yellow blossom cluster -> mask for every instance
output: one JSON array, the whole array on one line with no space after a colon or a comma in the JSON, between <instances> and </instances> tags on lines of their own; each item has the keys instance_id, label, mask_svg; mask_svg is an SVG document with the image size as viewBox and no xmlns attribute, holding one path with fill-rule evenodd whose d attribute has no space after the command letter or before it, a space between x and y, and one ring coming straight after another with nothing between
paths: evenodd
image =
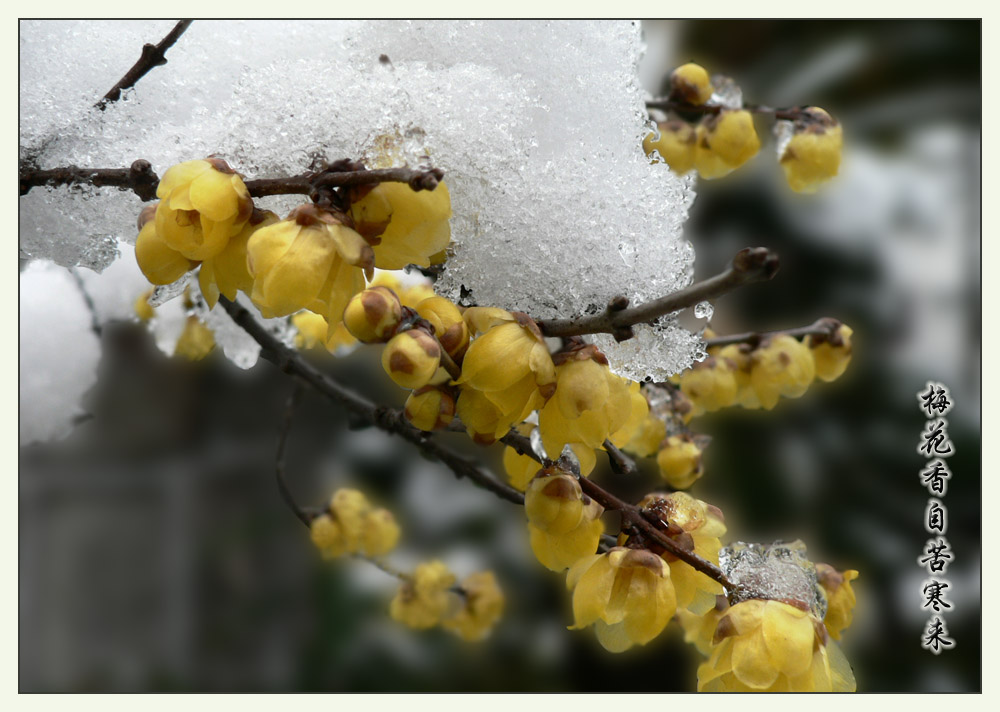
<instances>
[{"instance_id":1,"label":"yellow blossom cluster","mask_svg":"<svg viewBox=\"0 0 1000 712\"><path fill-rule=\"evenodd\" d=\"M310 525L312 541L325 558L334 558L348 554L362 554L368 557L380 557L386 555L396 547L400 536L400 529L391 512L383 508L373 508L363 493L353 489L338 489L332 497L326 511L313 519Z\"/></svg>"},{"instance_id":2,"label":"yellow blossom cluster","mask_svg":"<svg viewBox=\"0 0 1000 712\"><path fill-rule=\"evenodd\" d=\"M505 599L493 573L488 571L474 573L457 585L455 575L439 559L419 564L411 576L407 576L390 604L390 617L414 629L423 630L439 625L467 641L477 641L485 638L503 614Z\"/></svg>"},{"instance_id":3,"label":"yellow blossom cluster","mask_svg":"<svg viewBox=\"0 0 1000 712\"><path fill-rule=\"evenodd\" d=\"M675 69L671 74L669 99L674 107L666 120L657 123L657 129L643 140L643 149L654 162L664 161L675 173L686 174L694 168L702 178L713 179L728 175L756 155L761 146L751 111L710 102L715 90L707 71L698 64L689 63ZM777 118L788 121L791 135L781 148L779 160L789 186L796 192L813 193L819 184L837 175L842 150L842 129L839 123L820 107L809 107L788 112L774 112Z\"/></svg>"}]
</instances>

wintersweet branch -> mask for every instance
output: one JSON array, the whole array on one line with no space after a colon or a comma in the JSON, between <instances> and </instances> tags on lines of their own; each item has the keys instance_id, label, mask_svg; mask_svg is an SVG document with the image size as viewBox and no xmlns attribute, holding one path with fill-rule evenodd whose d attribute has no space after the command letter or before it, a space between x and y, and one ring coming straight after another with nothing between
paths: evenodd
<instances>
[{"instance_id":1,"label":"wintersweet branch","mask_svg":"<svg viewBox=\"0 0 1000 712\"><path fill-rule=\"evenodd\" d=\"M400 411L375 404L363 396L344 387L309 364L296 352L283 344L259 324L247 309L221 296L219 302L233 320L262 347L261 356L275 364L279 369L300 379L330 400L347 408L353 416L388 433L397 435L448 466L458 478L466 478L501 498L516 504L523 504L523 495L499 481L472 461L434 441L430 435L411 426Z\"/></svg>"},{"instance_id":2,"label":"wintersweet branch","mask_svg":"<svg viewBox=\"0 0 1000 712\"><path fill-rule=\"evenodd\" d=\"M650 322L662 316L691 307L701 302L719 297L742 286L772 279L779 267L778 256L766 248L745 248L736 254L729 269L719 274L663 297L631 308L627 307L628 301L623 297L614 298L604 312L596 315L537 321L544 336L561 337L598 333L612 334L616 340L622 341L634 336L632 326L639 323Z\"/></svg>"},{"instance_id":3,"label":"wintersweet branch","mask_svg":"<svg viewBox=\"0 0 1000 712\"><path fill-rule=\"evenodd\" d=\"M843 323L831 317L823 317L811 325L803 327L766 332L747 332L717 337L706 340L706 347L719 347L739 343L746 343L755 348L766 338L779 335L786 335L798 338L810 335L832 337Z\"/></svg>"},{"instance_id":4,"label":"wintersweet branch","mask_svg":"<svg viewBox=\"0 0 1000 712\"><path fill-rule=\"evenodd\" d=\"M191 25L194 20L181 20L175 26L157 45L147 44L143 46L139 59L101 100L95 104L96 108L104 110L109 103L119 100L122 91L132 87L144 76L155 67L167 64L165 53Z\"/></svg>"},{"instance_id":5,"label":"wintersweet branch","mask_svg":"<svg viewBox=\"0 0 1000 712\"><path fill-rule=\"evenodd\" d=\"M294 194L313 195L339 187L365 185L387 182L405 182L414 190L434 190L445 175L441 168L422 169L398 168L366 170L358 163L350 163L352 170L341 170L336 163L322 171L312 171L288 178L264 178L245 182L251 196L256 198L275 195ZM138 159L127 169L63 167L41 170L21 170L19 174L19 195L24 195L36 186L89 185L100 187L115 187L121 190L132 190L144 201L155 200L159 179L148 160Z\"/></svg>"},{"instance_id":6,"label":"wintersweet branch","mask_svg":"<svg viewBox=\"0 0 1000 712\"><path fill-rule=\"evenodd\" d=\"M658 98L645 101L647 109L657 109L665 111L677 111L687 113L717 114L728 107L717 104L709 104L695 105L670 99ZM801 107L794 107L786 109L775 108L764 105L746 104L742 108L752 113L773 116L777 119L794 120L802 117L803 111Z\"/></svg>"},{"instance_id":7,"label":"wintersweet branch","mask_svg":"<svg viewBox=\"0 0 1000 712\"><path fill-rule=\"evenodd\" d=\"M303 393L302 384L297 384L289 398L281 426L279 430L278 443L276 450L275 475L278 488L283 500L295 515L305 526L309 527L313 517L297 504L287 485L285 474L285 452L287 440L291 428L292 418Z\"/></svg>"},{"instance_id":8,"label":"wintersweet branch","mask_svg":"<svg viewBox=\"0 0 1000 712\"><path fill-rule=\"evenodd\" d=\"M653 540L673 556L683 561L728 589L734 588L735 584L729 580L718 566L692 552L686 550L657 528L637 506L627 503L601 487L587 477L579 477L578 480L584 493L599 503L607 510L617 511L621 514L623 530L631 525L649 539ZM529 438L519 433L514 429L500 440L522 455L528 456L543 464L551 464L542 462L531 446Z\"/></svg>"}]
</instances>

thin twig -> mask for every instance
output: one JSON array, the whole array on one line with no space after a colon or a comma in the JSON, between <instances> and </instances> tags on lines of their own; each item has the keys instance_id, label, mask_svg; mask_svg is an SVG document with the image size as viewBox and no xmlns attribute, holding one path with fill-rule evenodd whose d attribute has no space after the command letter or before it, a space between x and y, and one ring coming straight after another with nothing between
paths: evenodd
<instances>
[{"instance_id":1,"label":"thin twig","mask_svg":"<svg viewBox=\"0 0 1000 712\"><path fill-rule=\"evenodd\" d=\"M695 305L701 302L721 296L742 286L771 279L777 272L779 265L778 256L766 248L743 248L734 258L730 267L726 271L661 298L630 308L622 308L623 298L613 299L605 312L595 315L537 321L538 325L545 336L560 337L598 333L610 333L619 341L633 337L632 326L639 323L650 322L660 317Z\"/></svg>"},{"instance_id":2,"label":"thin twig","mask_svg":"<svg viewBox=\"0 0 1000 712\"><path fill-rule=\"evenodd\" d=\"M646 109L657 109L665 111L675 111L686 113L717 114L728 108L718 104L709 104L695 105L666 98L657 98L645 101ZM746 104L741 108L752 113L773 116L778 119L789 120L794 120L803 116L802 107L794 107L786 109L775 108L764 105Z\"/></svg>"},{"instance_id":3,"label":"thin twig","mask_svg":"<svg viewBox=\"0 0 1000 712\"><path fill-rule=\"evenodd\" d=\"M104 110L108 104L119 100L123 90L130 88L155 67L164 65L168 62L165 56L166 50L170 48L188 28L194 20L181 20L175 26L158 44L154 45L148 43L143 46L140 58L103 98L95 104L96 108Z\"/></svg>"},{"instance_id":4,"label":"thin twig","mask_svg":"<svg viewBox=\"0 0 1000 712\"><path fill-rule=\"evenodd\" d=\"M79 185L92 185L98 187L115 187L121 190L132 190L143 202L155 199L159 179L148 160L139 159L126 169L93 169L70 166L41 170L21 169L19 173L19 195L24 196L34 187L40 186Z\"/></svg>"},{"instance_id":5,"label":"thin twig","mask_svg":"<svg viewBox=\"0 0 1000 712\"><path fill-rule=\"evenodd\" d=\"M766 332L747 332L717 337L706 340L706 347L719 347L739 343L746 343L754 348L767 338L779 335L786 335L798 338L812 335L829 337L833 335L843 322L829 317L823 317L811 325L803 327Z\"/></svg>"},{"instance_id":6,"label":"thin twig","mask_svg":"<svg viewBox=\"0 0 1000 712\"><path fill-rule=\"evenodd\" d=\"M638 472L637 466L633 460L614 445L611 441L606 439L603 444L604 448L607 453L613 470L618 474L633 475Z\"/></svg>"},{"instance_id":7,"label":"thin twig","mask_svg":"<svg viewBox=\"0 0 1000 712\"><path fill-rule=\"evenodd\" d=\"M89 292L86 288L80 275L76 268L71 268L69 272L80 294L89 313L91 330L100 341L102 334L102 327L99 321L96 306Z\"/></svg>"},{"instance_id":8,"label":"thin twig","mask_svg":"<svg viewBox=\"0 0 1000 712\"><path fill-rule=\"evenodd\" d=\"M457 478L467 478L501 498L516 504L523 504L523 495L507 485L502 483L476 463L433 440L430 435L411 426L399 410L377 405L358 393L346 388L310 365L296 352L283 344L260 325L247 309L221 296L219 302L234 321L248 333L262 347L261 356L275 364L278 368L299 378L332 401L344 406L359 419L389 433L394 434L415 445L425 453L438 459L450 468Z\"/></svg>"},{"instance_id":9,"label":"thin twig","mask_svg":"<svg viewBox=\"0 0 1000 712\"><path fill-rule=\"evenodd\" d=\"M311 525L311 517L297 504L288 487L285 477L285 452L287 439L289 434L294 413L305 391L298 382L289 397L279 433L276 454L275 471L278 488L283 500L302 523L308 527Z\"/></svg>"},{"instance_id":10,"label":"thin twig","mask_svg":"<svg viewBox=\"0 0 1000 712\"><path fill-rule=\"evenodd\" d=\"M728 589L735 586L718 566L692 552L687 551L654 525L639 508L620 499L586 477L578 477L583 492L602 505L605 509L619 511L622 517L622 529L633 526L648 538L653 540L673 556L683 561ZM514 449L520 454L529 456L537 461L542 462L531 447L529 438L520 434L516 430L512 430L500 440ZM553 465L557 463L542 463Z\"/></svg>"}]
</instances>

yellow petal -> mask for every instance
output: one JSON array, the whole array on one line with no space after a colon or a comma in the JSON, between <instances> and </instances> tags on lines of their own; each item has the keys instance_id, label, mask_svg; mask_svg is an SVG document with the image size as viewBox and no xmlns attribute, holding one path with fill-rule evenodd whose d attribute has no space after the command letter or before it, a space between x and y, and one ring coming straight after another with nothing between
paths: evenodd
<instances>
[{"instance_id":1,"label":"yellow petal","mask_svg":"<svg viewBox=\"0 0 1000 712\"><path fill-rule=\"evenodd\" d=\"M762 621L761 631L771 662L778 671L790 676L797 676L808 670L812 660L812 654L815 632L810 617L794 607L770 601ZM795 611L804 615L794 615L789 612ZM779 605L781 610L775 610Z\"/></svg>"},{"instance_id":2,"label":"yellow petal","mask_svg":"<svg viewBox=\"0 0 1000 712\"><path fill-rule=\"evenodd\" d=\"M735 637L733 643L732 660L733 672L737 679L752 688L761 689L767 688L775 682L779 674L779 670L773 665L768 654L768 649L764 641L763 636L757 633Z\"/></svg>"},{"instance_id":3,"label":"yellow petal","mask_svg":"<svg viewBox=\"0 0 1000 712\"><path fill-rule=\"evenodd\" d=\"M212 221L221 222L235 217L239 211L239 196L232 180L234 176L212 169L202 173L193 180L190 187L190 200L193 206L197 210L205 217Z\"/></svg>"}]
</instances>

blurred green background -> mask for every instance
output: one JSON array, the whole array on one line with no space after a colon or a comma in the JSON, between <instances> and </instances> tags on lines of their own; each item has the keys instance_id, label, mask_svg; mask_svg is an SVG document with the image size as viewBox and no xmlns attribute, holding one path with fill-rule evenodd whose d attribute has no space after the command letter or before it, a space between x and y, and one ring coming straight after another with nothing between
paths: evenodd
<instances>
[{"instance_id":1,"label":"blurred green background","mask_svg":"<svg viewBox=\"0 0 1000 712\"><path fill-rule=\"evenodd\" d=\"M654 93L673 66L693 60L736 79L750 103L824 106L844 124L845 148L841 176L814 197L795 196L784 186L764 121L758 125L765 147L750 164L725 180L699 183L686 234L696 247L698 278L714 274L744 245L766 245L781 254L782 268L775 280L718 300L713 325L719 333L806 325L821 316L839 317L855 329L855 360L840 382L814 385L802 400L783 400L772 413L732 410L695 420L694 429L715 438L706 455L706 475L691 492L725 510L732 540L804 539L814 560L859 570L857 619L842 641L862 691L975 691L981 688L980 275L980 22L656 21L644 24L649 51L642 78ZM405 535L399 566L441 556L461 575L492 567L508 595L506 617L487 642L472 646L439 631L415 633L387 620L394 580L359 562L322 563L274 489L274 443L292 382L267 363L239 372L218 353L195 365L166 359L139 325L122 323L105 328L100 378L85 403L89 416L63 441L21 448L19 468L19 683L22 691L693 691L698 657L673 628L648 646L616 656L603 652L589 632L574 632L563 577L546 572L531 556L521 513L376 431L350 431L340 412L310 393L295 416L287 463L293 488L301 501L319 504L338 486L355 484L398 513ZM919 646L927 614L921 607L924 490L916 446L925 421L915 398L928 379L945 383L957 404L947 419L956 454L947 461L954 475L945 498L955 559L948 572L952 609L944 616L957 647L936 658ZM320 357L322 367L387 403L403 399L363 350L339 361ZM648 470L634 488L651 487L656 478ZM499 471L499 449L488 454Z\"/></svg>"}]
</instances>

